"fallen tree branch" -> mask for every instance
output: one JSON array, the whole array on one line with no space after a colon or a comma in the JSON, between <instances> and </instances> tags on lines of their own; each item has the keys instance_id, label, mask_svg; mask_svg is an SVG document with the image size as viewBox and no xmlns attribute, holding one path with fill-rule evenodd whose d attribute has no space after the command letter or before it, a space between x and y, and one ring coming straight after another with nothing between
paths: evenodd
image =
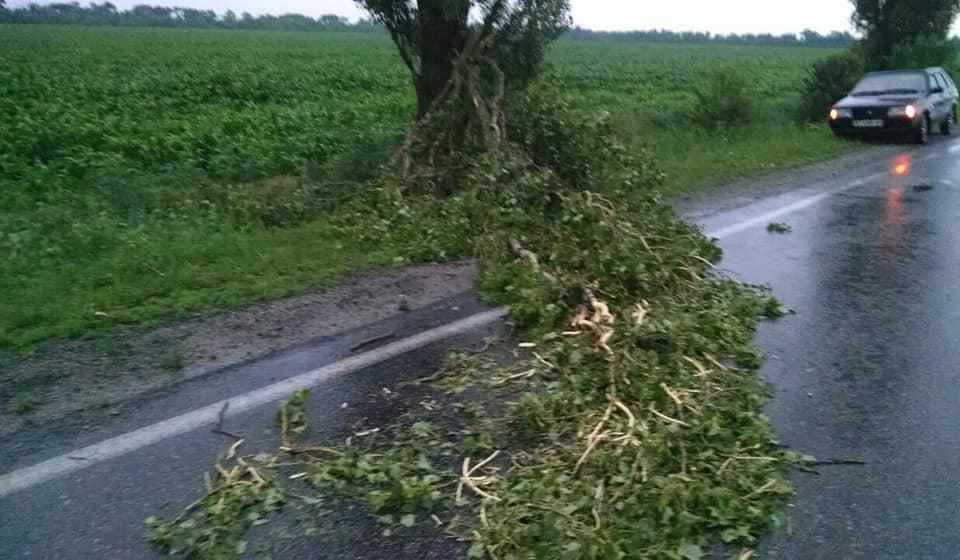
<instances>
[{"instance_id":1,"label":"fallen tree branch","mask_svg":"<svg viewBox=\"0 0 960 560\"><path fill-rule=\"evenodd\" d=\"M500 498L481 489L480 485L493 483L495 479L492 477L476 477L472 474L492 461L499 455L500 451L498 449L481 462L471 468L470 463L470 458L466 457L462 465L461 476L456 495L458 502L462 497L462 489L464 485L476 494L487 500L499 502Z\"/></svg>"}]
</instances>

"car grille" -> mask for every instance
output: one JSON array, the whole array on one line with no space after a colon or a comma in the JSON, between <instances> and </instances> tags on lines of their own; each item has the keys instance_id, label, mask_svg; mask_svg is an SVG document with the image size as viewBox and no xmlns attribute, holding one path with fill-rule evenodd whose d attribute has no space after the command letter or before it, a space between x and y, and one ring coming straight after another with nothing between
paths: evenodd
<instances>
[{"instance_id":1,"label":"car grille","mask_svg":"<svg viewBox=\"0 0 960 560\"><path fill-rule=\"evenodd\" d=\"M852 109L853 118L858 120L865 119L878 119L886 117L888 111L888 107L860 107Z\"/></svg>"}]
</instances>

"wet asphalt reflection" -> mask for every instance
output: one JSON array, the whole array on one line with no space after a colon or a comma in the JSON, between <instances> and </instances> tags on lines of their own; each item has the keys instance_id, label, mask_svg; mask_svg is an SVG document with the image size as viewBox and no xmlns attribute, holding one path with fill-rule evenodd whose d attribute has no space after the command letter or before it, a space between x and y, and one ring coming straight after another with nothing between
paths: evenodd
<instances>
[{"instance_id":1,"label":"wet asphalt reflection","mask_svg":"<svg viewBox=\"0 0 960 560\"><path fill-rule=\"evenodd\" d=\"M960 159L947 141L920 149L908 148L885 163L886 172L861 186L828 196L825 200L781 219L793 228L789 235L773 235L758 227L723 239L724 267L744 281L767 284L797 314L762 326L757 340L768 359L763 371L776 393L768 411L784 444L822 460L863 461L865 465L818 466L819 474L798 473L793 477L799 494L788 514L788 523L759 549L760 557L795 560L834 559L960 559Z\"/></svg>"}]
</instances>

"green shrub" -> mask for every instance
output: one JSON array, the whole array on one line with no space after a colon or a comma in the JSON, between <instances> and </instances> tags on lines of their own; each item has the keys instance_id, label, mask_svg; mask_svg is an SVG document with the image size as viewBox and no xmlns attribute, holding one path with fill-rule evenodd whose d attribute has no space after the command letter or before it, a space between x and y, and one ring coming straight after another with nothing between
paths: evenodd
<instances>
[{"instance_id":1,"label":"green shrub","mask_svg":"<svg viewBox=\"0 0 960 560\"><path fill-rule=\"evenodd\" d=\"M552 170L569 184L589 184L597 181L612 167L620 168L629 159L625 147L616 137L609 114L605 112L583 115L572 110L569 103L560 93L542 92L535 94L526 94L513 99L507 109L510 140L523 148L535 164Z\"/></svg>"},{"instance_id":2,"label":"green shrub","mask_svg":"<svg viewBox=\"0 0 960 560\"><path fill-rule=\"evenodd\" d=\"M852 50L829 57L815 63L803 83L803 94L800 115L803 120L814 121L824 119L832 105L847 94L859 80L865 72L865 61L859 53Z\"/></svg>"},{"instance_id":3,"label":"green shrub","mask_svg":"<svg viewBox=\"0 0 960 560\"><path fill-rule=\"evenodd\" d=\"M923 37L913 42L895 46L891 56L891 68L922 68L934 66L949 66L955 63L957 55L956 47L950 42L931 37Z\"/></svg>"},{"instance_id":4,"label":"green shrub","mask_svg":"<svg viewBox=\"0 0 960 560\"><path fill-rule=\"evenodd\" d=\"M752 124L756 115L756 96L751 79L742 70L731 67L718 67L707 72L703 81L692 88L696 103L691 114L691 119L695 125L706 130L713 130L723 127L740 127Z\"/></svg>"}]
</instances>

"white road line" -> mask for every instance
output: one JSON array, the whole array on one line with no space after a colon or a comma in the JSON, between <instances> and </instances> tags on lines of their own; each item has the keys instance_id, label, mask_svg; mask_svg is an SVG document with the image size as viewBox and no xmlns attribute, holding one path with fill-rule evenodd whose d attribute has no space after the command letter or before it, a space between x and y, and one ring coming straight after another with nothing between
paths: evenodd
<instances>
[{"instance_id":1,"label":"white road line","mask_svg":"<svg viewBox=\"0 0 960 560\"><path fill-rule=\"evenodd\" d=\"M882 177L887 176L887 172L879 172L853 181L843 188L811 196L788 205L729 226L705 233L706 236L720 240L773 220L809 207L818 203L832 195L839 194L856 188ZM924 162L945 155L945 152L938 151L928 153L913 160L916 162ZM948 148L946 152L953 153L960 151L960 144Z\"/></svg>"},{"instance_id":2,"label":"white road line","mask_svg":"<svg viewBox=\"0 0 960 560\"><path fill-rule=\"evenodd\" d=\"M498 308L429 330L382 347L255 390L139 429L0 476L0 498L70 473L113 459L167 439L216 423L225 403L230 402L225 415L230 417L285 398L299 390L310 388L324 381L377 364L425 346L494 323L509 314L505 308ZM76 460L69 457L82 457L86 460Z\"/></svg>"},{"instance_id":3,"label":"white road line","mask_svg":"<svg viewBox=\"0 0 960 560\"><path fill-rule=\"evenodd\" d=\"M708 237L721 240L760 225L769 224L771 221L804 209L814 205L833 195L857 188L869 182L887 175L885 172L880 172L852 182L843 188L811 196L793 203L740 222L704 233Z\"/></svg>"},{"instance_id":4,"label":"white road line","mask_svg":"<svg viewBox=\"0 0 960 560\"><path fill-rule=\"evenodd\" d=\"M415 335L380 348L220 402L169 419L0 476L0 498L56 478L132 452L161 441L216 423L225 403L230 402L226 413L228 417L280 400L299 390L312 387L326 380L379 363L430 344L493 323L509 314L504 307L482 313ZM722 239L812 206L833 195L854 189L887 174L881 172L854 181L840 189L815 195L737 223L706 233L709 238ZM949 148L950 153L960 149L959 145ZM69 457L82 457L86 460L79 461ZM927 160L935 156L930 154L921 159Z\"/></svg>"}]
</instances>

